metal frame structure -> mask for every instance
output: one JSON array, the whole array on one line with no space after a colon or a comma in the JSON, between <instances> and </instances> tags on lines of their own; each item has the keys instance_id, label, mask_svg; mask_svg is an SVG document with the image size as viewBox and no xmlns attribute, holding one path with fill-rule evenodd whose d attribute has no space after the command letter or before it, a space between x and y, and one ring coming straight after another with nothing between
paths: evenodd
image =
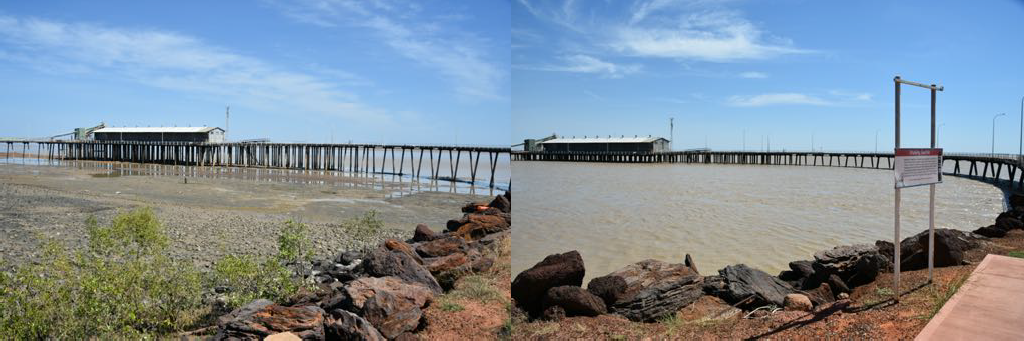
<instances>
[{"instance_id":1,"label":"metal frame structure","mask_svg":"<svg viewBox=\"0 0 1024 341\"><path fill-rule=\"evenodd\" d=\"M936 92L945 90L943 86L930 85L904 80L897 75L894 79L895 91L895 149L900 149L900 110L901 84L905 84L930 89L931 95L931 138L930 147L934 149L936 145ZM901 260L900 219L901 188L894 186L895 193L894 218L894 255L893 259L894 265L894 302L898 304L900 293L900 264ZM929 278L928 283L932 283L933 277L934 249L934 218L935 184L929 184L929 235L928 260Z\"/></svg>"}]
</instances>

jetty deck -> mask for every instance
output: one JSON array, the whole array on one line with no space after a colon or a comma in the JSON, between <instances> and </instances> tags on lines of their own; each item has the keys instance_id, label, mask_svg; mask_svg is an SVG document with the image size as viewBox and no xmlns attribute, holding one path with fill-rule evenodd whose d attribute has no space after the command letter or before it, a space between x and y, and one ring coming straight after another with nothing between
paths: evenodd
<instances>
[{"instance_id":1,"label":"jetty deck","mask_svg":"<svg viewBox=\"0 0 1024 341\"><path fill-rule=\"evenodd\" d=\"M1024 259L989 254L976 268L954 296L948 301L914 340L1002 340L1021 339L1024 334L1024 297Z\"/></svg>"}]
</instances>

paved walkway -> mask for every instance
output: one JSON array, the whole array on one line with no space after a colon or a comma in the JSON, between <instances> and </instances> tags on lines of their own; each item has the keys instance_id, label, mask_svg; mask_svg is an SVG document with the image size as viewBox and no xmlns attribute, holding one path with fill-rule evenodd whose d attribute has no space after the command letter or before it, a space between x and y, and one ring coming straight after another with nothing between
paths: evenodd
<instances>
[{"instance_id":1,"label":"paved walkway","mask_svg":"<svg viewBox=\"0 0 1024 341\"><path fill-rule=\"evenodd\" d=\"M931 320L916 338L918 340L1024 340L1024 259L989 254L978 266L958 291Z\"/></svg>"}]
</instances>

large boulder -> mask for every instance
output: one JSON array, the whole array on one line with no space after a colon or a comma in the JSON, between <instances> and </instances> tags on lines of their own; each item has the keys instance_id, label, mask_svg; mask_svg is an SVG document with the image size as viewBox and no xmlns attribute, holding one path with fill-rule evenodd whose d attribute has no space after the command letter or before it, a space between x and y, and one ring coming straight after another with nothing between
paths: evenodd
<instances>
[{"instance_id":1,"label":"large boulder","mask_svg":"<svg viewBox=\"0 0 1024 341\"><path fill-rule=\"evenodd\" d=\"M409 256L413 259L418 263L422 265L423 261L422 259L414 250L410 245L401 241L394 239L386 239L383 244L386 249L403 253Z\"/></svg>"},{"instance_id":2,"label":"large boulder","mask_svg":"<svg viewBox=\"0 0 1024 341\"><path fill-rule=\"evenodd\" d=\"M685 264L672 264L656 260L650 259L629 265L608 275L596 278L588 284L588 290L605 301L610 311L634 321L653 321L672 314L693 302L703 295L702 287L703 283L702 277L692 267Z\"/></svg>"},{"instance_id":3,"label":"large boulder","mask_svg":"<svg viewBox=\"0 0 1024 341\"><path fill-rule=\"evenodd\" d=\"M1002 213L997 216L995 225L1002 229L1006 231L1017 229L1024 229L1024 223L1018 217L1014 216L1013 212L1008 211Z\"/></svg>"},{"instance_id":4,"label":"large boulder","mask_svg":"<svg viewBox=\"0 0 1024 341\"><path fill-rule=\"evenodd\" d=\"M468 241L474 241L482 238L489 234L500 232L509 229L510 224L505 218L500 215L476 214L467 214L462 219L454 221L449 221L448 226L449 230L455 235L463 238Z\"/></svg>"},{"instance_id":5,"label":"large boulder","mask_svg":"<svg viewBox=\"0 0 1024 341\"><path fill-rule=\"evenodd\" d=\"M788 264L790 269L782 271L778 277L782 280L785 281L795 288L802 289L809 289L817 286L820 282L815 280L815 272L813 268L813 261L808 260L792 261Z\"/></svg>"},{"instance_id":6,"label":"large boulder","mask_svg":"<svg viewBox=\"0 0 1024 341\"><path fill-rule=\"evenodd\" d=\"M583 260L579 253L575 250L566 253L549 255L532 267L518 274L511 284L511 295L517 305L534 317L538 316L542 309L542 300L547 291L551 288L564 285L581 286L585 271Z\"/></svg>"},{"instance_id":7,"label":"large boulder","mask_svg":"<svg viewBox=\"0 0 1024 341\"><path fill-rule=\"evenodd\" d=\"M886 259L879 252L877 247L869 244L858 244L852 245L838 246L828 250L820 251L814 254L815 260L812 266L816 277L822 281L828 280L831 275L836 275L849 286L857 286L872 282L884 266Z\"/></svg>"},{"instance_id":8,"label":"large boulder","mask_svg":"<svg viewBox=\"0 0 1024 341\"><path fill-rule=\"evenodd\" d=\"M1007 230L1000 228L996 225L989 225L991 226L982 227L972 232L986 237L993 238L1002 238L1007 234Z\"/></svg>"},{"instance_id":9,"label":"large boulder","mask_svg":"<svg viewBox=\"0 0 1024 341\"><path fill-rule=\"evenodd\" d=\"M425 224L418 224L414 231L413 241L418 242L429 241L435 239L438 235L433 231Z\"/></svg>"},{"instance_id":10,"label":"large boulder","mask_svg":"<svg viewBox=\"0 0 1024 341\"><path fill-rule=\"evenodd\" d=\"M817 288L806 290L800 291L804 294L810 299L815 306L834 302L836 294L831 290L831 286L827 283L821 283Z\"/></svg>"},{"instance_id":11,"label":"large boulder","mask_svg":"<svg viewBox=\"0 0 1024 341\"><path fill-rule=\"evenodd\" d=\"M344 289L348 299L345 305L348 310L358 313L377 329L384 337L392 339L405 332L416 330L420 323L423 309L433 301L434 295L432 291L418 284L409 283L397 277L383 277L379 278L365 277L350 282Z\"/></svg>"},{"instance_id":12,"label":"large boulder","mask_svg":"<svg viewBox=\"0 0 1024 341\"><path fill-rule=\"evenodd\" d=\"M352 340L381 341L386 340L374 326L361 317L348 311L337 309L331 312L333 320L325 326L327 339L332 340Z\"/></svg>"},{"instance_id":13,"label":"large boulder","mask_svg":"<svg viewBox=\"0 0 1024 341\"><path fill-rule=\"evenodd\" d=\"M743 302L740 306L747 307L758 307L771 304L782 307L786 295L797 292L797 290L785 282L760 270L749 267L743 264L729 266L719 271L719 276L713 279L709 286L705 286L705 290L732 304Z\"/></svg>"},{"instance_id":14,"label":"large boulder","mask_svg":"<svg viewBox=\"0 0 1024 341\"><path fill-rule=\"evenodd\" d=\"M812 303L809 297L805 295L801 294L789 294L784 297L784 304L785 310L794 311L811 311L813 307Z\"/></svg>"},{"instance_id":15,"label":"large boulder","mask_svg":"<svg viewBox=\"0 0 1024 341\"><path fill-rule=\"evenodd\" d=\"M963 264L965 252L979 246L976 236L957 230L941 228L934 231L934 267L958 266ZM928 230L902 240L901 244L901 271L908 271L928 268ZM880 253L886 260L886 269L891 272L894 254L893 243L885 241L875 241Z\"/></svg>"},{"instance_id":16,"label":"large boulder","mask_svg":"<svg viewBox=\"0 0 1024 341\"><path fill-rule=\"evenodd\" d=\"M432 291L435 294L440 294L443 290L436 280L426 268L407 253L402 251L393 251L386 248L378 248L367 256L364 267L364 271L368 274L375 277L380 277L393 276L398 277L408 282L420 284Z\"/></svg>"},{"instance_id":17,"label":"large boulder","mask_svg":"<svg viewBox=\"0 0 1024 341\"><path fill-rule=\"evenodd\" d=\"M431 241L421 243L416 248L416 252L423 257L440 257L449 255L457 252L464 251L468 248L466 241L462 238L454 236L447 236L443 238L438 238Z\"/></svg>"},{"instance_id":18,"label":"large boulder","mask_svg":"<svg viewBox=\"0 0 1024 341\"><path fill-rule=\"evenodd\" d=\"M1008 201L1009 201L1009 205L1011 208L1024 207L1024 195L1023 195L1015 193L1010 195Z\"/></svg>"},{"instance_id":19,"label":"large boulder","mask_svg":"<svg viewBox=\"0 0 1024 341\"><path fill-rule=\"evenodd\" d=\"M325 340L324 325L325 318L322 310L316 306L298 307L287 307L276 305L268 300L261 299L252 302L218 319L218 332L215 336L214 340L231 340L262 339L270 335L285 332L290 332L305 340Z\"/></svg>"},{"instance_id":20,"label":"large boulder","mask_svg":"<svg viewBox=\"0 0 1024 341\"><path fill-rule=\"evenodd\" d=\"M499 209L502 213L511 213L511 207L510 200L502 195L499 195L487 205L490 207Z\"/></svg>"},{"instance_id":21,"label":"large boulder","mask_svg":"<svg viewBox=\"0 0 1024 341\"><path fill-rule=\"evenodd\" d=\"M558 286L548 290L544 298L543 303L544 307L558 306L562 307L567 316L595 316L607 313L607 309L603 300L578 286Z\"/></svg>"}]
</instances>

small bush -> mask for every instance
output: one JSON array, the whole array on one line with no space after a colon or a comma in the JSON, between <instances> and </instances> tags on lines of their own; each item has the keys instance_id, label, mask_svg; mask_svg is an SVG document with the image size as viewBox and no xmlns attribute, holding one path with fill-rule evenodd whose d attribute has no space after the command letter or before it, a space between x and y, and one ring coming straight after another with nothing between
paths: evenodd
<instances>
[{"instance_id":1,"label":"small bush","mask_svg":"<svg viewBox=\"0 0 1024 341\"><path fill-rule=\"evenodd\" d=\"M1007 256L1012 257L1020 258L1024 258L1024 251L1012 251L1008 253Z\"/></svg>"},{"instance_id":2,"label":"small bush","mask_svg":"<svg viewBox=\"0 0 1024 341\"><path fill-rule=\"evenodd\" d=\"M442 300L439 304L439 309L446 312L456 312L465 310L465 308L461 305L456 302L448 300Z\"/></svg>"},{"instance_id":3,"label":"small bush","mask_svg":"<svg viewBox=\"0 0 1024 341\"><path fill-rule=\"evenodd\" d=\"M118 215L110 226L99 226L93 218L88 220L88 248L75 250L55 241L45 241L44 251L38 262L16 267L13 273L4 273L0 280L0 336L16 339L39 339L134 338L183 330L198 321L203 310L201 295L203 282L201 274L190 266L172 260L163 252L167 244L167 238L151 209L139 209Z\"/></svg>"},{"instance_id":4,"label":"small bush","mask_svg":"<svg viewBox=\"0 0 1024 341\"><path fill-rule=\"evenodd\" d=\"M271 257L261 261L253 256L242 256L228 255L216 262L212 276L212 281L214 286L226 288L225 299L228 309L233 309L260 298L269 299L276 302L281 302L297 292L300 286L298 282L293 278L292 273L277 259Z\"/></svg>"},{"instance_id":5,"label":"small bush","mask_svg":"<svg viewBox=\"0 0 1024 341\"><path fill-rule=\"evenodd\" d=\"M379 213L375 210L370 210L361 216L350 220L344 223L343 224L343 228L357 236L367 236L374 235L384 229L384 221L379 217Z\"/></svg>"},{"instance_id":6,"label":"small bush","mask_svg":"<svg viewBox=\"0 0 1024 341\"><path fill-rule=\"evenodd\" d=\"M489 279L481 275L467 275L457 282L454 289L447 294L453 297L471 299L483 302L494 301L504 301L500 293Z\"/></svg>"},{"instance_id":7,"label":"small bush","mask_svg":"<svg viewBox=\"0 0 1024 341\"><path fill-rule=\"evenodd\" d=\"M305 224L299 223L288 219L278 238L278 258L287 263L295 263L301 261L309 261L312 257L311 244L307 236L308 230Z\"/></svg>"}]
</instances>

